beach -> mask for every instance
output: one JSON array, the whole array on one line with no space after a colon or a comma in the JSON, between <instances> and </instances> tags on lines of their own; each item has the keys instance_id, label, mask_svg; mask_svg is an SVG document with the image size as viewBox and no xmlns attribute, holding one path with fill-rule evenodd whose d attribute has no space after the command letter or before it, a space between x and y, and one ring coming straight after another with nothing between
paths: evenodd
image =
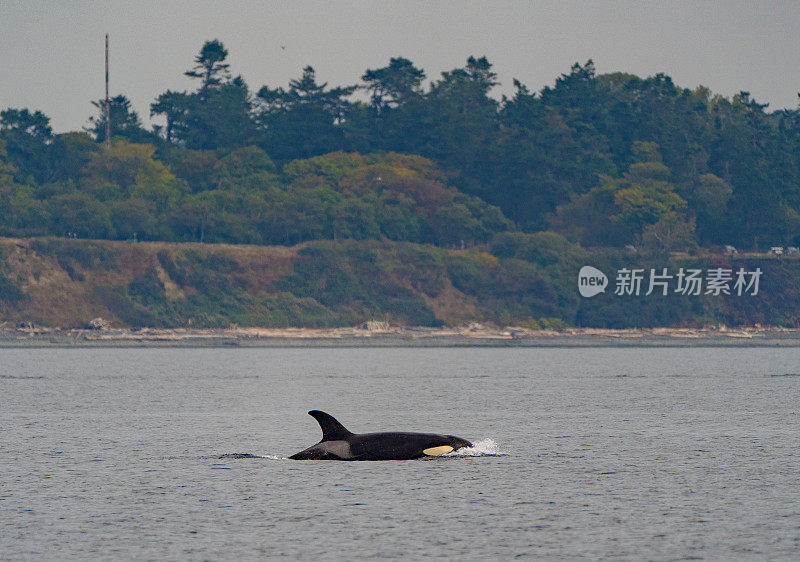
<instances>
[{"instance_id":1,"label":"beach","mask_svg":"<svg viewBox=\"0 0 800 562\"><path fill-rule=\"evenodd\" d=\"M186 328L168 329L146 328L137 329L104 327L97 329L67 329L31 326L0 330L0 347L66 347L77 346L92 347L143 346L166 347L226 347L235 346L262 347L795 347L800 346L800 330L777 328L659 328L616 330L589 328L571 328L556 330L535 330L519 327L498 328L476 324L460 327L435 328L391 326L381 322L369 322L357 327L317 328L280 328L234 327L222 329L194 329Z\"/></svg>"}]
</instances>

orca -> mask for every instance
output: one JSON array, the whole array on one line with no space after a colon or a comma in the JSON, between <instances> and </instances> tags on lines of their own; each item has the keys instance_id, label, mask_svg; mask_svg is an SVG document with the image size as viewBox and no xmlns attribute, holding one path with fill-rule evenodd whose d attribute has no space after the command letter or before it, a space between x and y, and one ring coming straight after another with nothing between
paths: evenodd
<instances>
[{"instance_id":1,"label":"orca","mask_svg":"<svg viewBox=\"0 0 800 562\"><path fill-rule=\"evenodd\" d=\"M420 458L426 456L438 456L461 448L474 446L469 441L455 436L422 433L394 432L355 434L348 430L332 416L319 410L312 410L307 413L315 418L321 427L323 434L322 441L289 457L294 460L341 460L352 461L407 460Z\"/></svg>"}]
</instances>

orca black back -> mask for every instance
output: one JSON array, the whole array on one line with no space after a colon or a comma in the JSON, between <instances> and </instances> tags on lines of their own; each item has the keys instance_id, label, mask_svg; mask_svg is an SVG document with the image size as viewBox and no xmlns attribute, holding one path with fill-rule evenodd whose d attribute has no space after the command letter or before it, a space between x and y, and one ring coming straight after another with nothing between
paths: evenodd
<instances>
[{"instance_id":1,"label":"orca black back","mask_svg":"<svg viewBox=\"0 0 800 562\"><path fill-rule=\"evenodd\" d=\"M422 433L394 432L355 434L348 430L332 416L319 410L313 410L308 412L319 424L323 433L322 441L289 457L294 460L408 460L428 456L439 456L460 448L473 446L469 441L455 436Z\"/></svg>"}]
</instances>

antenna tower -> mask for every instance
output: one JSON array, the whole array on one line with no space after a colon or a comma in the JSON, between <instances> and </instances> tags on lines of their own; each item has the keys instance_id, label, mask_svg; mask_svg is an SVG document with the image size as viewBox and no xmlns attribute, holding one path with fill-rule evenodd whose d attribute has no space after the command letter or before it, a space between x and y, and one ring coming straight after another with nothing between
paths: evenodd
<instances>
[{"instance_id":1,"label":"antenna tower","mask_svg":"<svg viewBox=\"0 0 800 562\"><path fill-rule=\"evenodd\" d=\"M109 81L109 36L106 32L105 39L105 110L106 132L106 136L105 141L106 147L110 147L110 136L111 132L110 115Z\"/></svg>"}]
</instances>

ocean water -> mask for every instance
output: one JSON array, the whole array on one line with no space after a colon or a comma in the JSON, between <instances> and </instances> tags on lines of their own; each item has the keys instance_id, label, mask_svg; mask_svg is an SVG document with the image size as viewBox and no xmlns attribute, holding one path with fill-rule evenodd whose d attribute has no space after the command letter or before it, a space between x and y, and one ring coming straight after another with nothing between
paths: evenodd
<instances>
[{"instance_id":1,"label":"ocean water","mask_svg":"<svg viewBox=\"0 0 800 562\"><path fill-rule=\"evenodd\" d=\"M637 559L799 559L800 547L800 350L783 348L387 349L140 349L0 349L0 560L111 559L161 560L433 558ZM306 411L327 410L352 431L418 431L454 434L476 442L476 448L455 455L411 461L360 462L290 461L286 457L320 440L320 429Z\"/></svg>"}]
</instances>

